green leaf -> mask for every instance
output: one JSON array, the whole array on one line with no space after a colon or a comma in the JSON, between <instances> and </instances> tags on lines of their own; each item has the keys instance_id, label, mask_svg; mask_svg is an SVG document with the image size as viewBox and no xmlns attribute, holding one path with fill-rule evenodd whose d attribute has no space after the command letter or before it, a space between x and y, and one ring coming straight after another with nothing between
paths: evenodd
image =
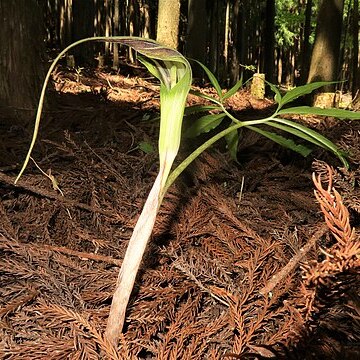
<instances>
[{"instance_id":1,"label":"green leaf","mask_svg":"<svg viewBox=\"0 0 360 360\"><path fill-rule=\"evenodd\" d=\"M227 147L231 156L231 158L237 162L237 154L239 138L238 132L237 130L233 130L233 131L226 135L225 134L225 138L227 145Z\"/></svg>"},{"instance_id":2,"label":"green leaf","mask_svg":"<svg viewBox=\"0 0 360 360\"><path fill-rule=\"evenodd\" d=\"M287 132L295 136L303 139L307 141L325 149L328 150L328 148L320 142L316 140L316 139L304 133L304 132L289 126L270 121L271 122L266 123L266 125L279 129L285 132Z\"/></svg>"},{"instance_id":3,"label":"green leaf","mask_svg":"<svg viewBox=\"0 0 360 360\"><path fill-rule=\"evenodd\" d=\"M219 83L216 78L214 74L203 64L200 62L196 60L194 60L196 63L200 65L207 75L209 79L214 87L220 99L221 97L222 99L222 90Z\"/></svg>"},{"instance_id":4,"label":"green leaf","mask_svg":"<svg viewBox=\"0 0 360 360\"><path fill-rule=\"evenodd\" d=\"M195 106L190 106L185 108L184 115L189 115L198 113L205 112L212 110L220 110L222 109L217 106L213 105L193 105Z\"/></svg>"},{"instance_id":5,"label":"green leaf","mask_svg":"<svg viewBox=\"0 0 360 360\"><path fill-rule=\"evenodd\" d=\"M287 92L282 98L282 99L279 104L281 108L282 107L286 104L293 101L298 98L305 95L309 94L315 90L324 86L337 83L338 82L331 82L325 81L327 82L315 82L301 86L295 88Z\"/></svg>"},{"instance_id":6,"label":"green leaf","mask_svg":"<svg viewBox=\"0 0 360 360\"><path fill-rule=\"evenodd\" d=\"M275 94L274 99L277 104L280 104L281 100L282 102L282 97L280 92L278 88L278 87L271 83L265 80L265 82L269 85L271 89Z\"/></svg>"},{"instance_id":7,"label":"green leaf","mask_svg":"<svg viewBox=\"0 0 360 360\"><path fill-rule=\"evenodd\" d=\"M218 114L214 114L206 115L196 120L186 131L184 135L185 137L189 138L193 138L203 133L210 132L208 131L212 130L218 126L226 116L226 114L222 113Z\"/></svg>"},{"instance_id":8,"label":"green leaf","mask_svg":"<svg viewBox=\"0 0 360 360\"><path fill-rule=\"evenodd\" d=\"M203 94L199 91L194 90L190 90L190 94L194 95L207 100L213 102L217 103L217 100L213 98L210 96Z\"/></svg>"},{"instance_id":9,"label":"green leaf","mask_svg":"<svg viewBox=\"0 0 360 360\"><path fill-rule=\"evenodd\" d=\"M235 94L243 85L243 77L241 74L241 77L239 81L230 89L223 95L221 99L224 101L225 100L229 98Z\"/></svg>"},{"instance_id":10,"label":"green leaf","mask_svg":"<svg viewBox=\"0 0 360 360\"><path fill-rule=\"evenodd\" d=\"M311 149L305 146L300 144L296 144L292 139L286 138L280 135L273 132L271 132L252 126L248 126L250 129L266 137L284 147L296 152L305 157L307 157L312 151Z\"/></svg>"},{"instance_id":11,"label":"green leaf","mask_svg":"<svg viewBox=\"0 0 360 360\"><path fill-rule=\"evenodd\" d=\"M152 144L148 142L144 141L140 142L138 146L140 150L142 150L144 153L149 154L153 153L155 150Z\"/></svg>"},{"instance_id":12,"label":"green leaf","mask_svg":"<svg viewBox=\"0 0 360 360\"><path fill-rule=\"evenodd\" d=\"M286 130L286 131L290 132L295 135L313 143L326 149L334 153L342 162L345 167L348 168L348 163L345 157L345 153L338 148L335 144L325 137L319 133L302 125L289 120L276 118L272 120L277 122L275 123L282 124L286 125L294 129L292 131ZM272 121L271 121L266 124L276 127ZM294 130L299 130L295 132Z\"/></svg>"},{"instance_id":13,"label":"green leaf","mask_svg":"<svg viewBox=\"0 0 360 360\"><path fill-rule=\"evenodd\" d=\"M304 106L299 107L295 107L283 109L278 112L278 115L291 114L298 114L300 115L307 114L325 116L329 116L338 118L343 119L360 120L360 112L356 112L342 109L338 109L334 108L326 109L314 107Z\"/></svg>"},{"instance_id":14,"label":"green leaf","mask_svg":"<svg viewBox=\"0 0 360 360\"><path fill-rule=\"evenodd\" d=\"M145 59L146 58L140 55L137 55L137 59L143 64L154 77L158 79L162 79L163 76L158 67L157 65L156 67L155 61L151 62L150 61ZM167 81L166 79L165 81Z\"/></svg>"}]
</instances>

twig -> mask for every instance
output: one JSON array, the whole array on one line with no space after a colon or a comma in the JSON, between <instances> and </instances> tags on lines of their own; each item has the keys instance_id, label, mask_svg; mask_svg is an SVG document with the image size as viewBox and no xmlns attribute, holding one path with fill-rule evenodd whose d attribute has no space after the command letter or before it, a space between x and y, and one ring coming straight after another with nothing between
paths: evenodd
<instances>
[{"instance_id":1,"label":"twig","mask_svg":"<svg viewBox=\"0 0 360 360\"><path fill-rule=\"evenodd\" d=\"M53 189L57 191L64 197L64 194L60 188L57 181L53 175L51 173L51 169L49 169L49 173L47 173L44 171L42 169L37 163L34 158L30 156L30 158L38 169L39 169L39 171L51 181L53 188Z\"/></svg>"},{"instance_id":2,"label":"twig","mask_svg":"<svg viewBox=\"0 0 360 360\"><path fill-rule=\"evenodd\" d=\"M119 176L119 174L105 159L95 152L91 146L85 141L84 143L95 156L105 165L116 178L120 183L124 180Z\"/></svg>"},{"instance_id":3,"label":"twig","mask_svg":"<svg viewBox=\"0 0 360 360\"><path fill-rule=\"evenodd\" d=\"M58 201L69 207L76 207L90 212L94 212L112 217L116 216L112 212L106 211L86 204L71 200L58 194L54 191L44 190L34 186L26 184L22 181L18 182L15 186L13 178L0 172L0 182L3 182L16 188L21 188L25 190L38 195L44 197Z\"/></svg>"},{"instance_id":4,"label":"twig","mask_svg":"<svg viewBox=\"0 0 360 360\"><path fill-rule=\"evenodd\" d=\"M20 307L33 300L39 293L37 290L31 289L26 289L29 290L29 293L21 297L15 298L15 302L7 304L4 308L0 309L0 318L1 318L8 315L8 314L13 312Z\"/></svg>"},{"instance_id":5,"label":"twig","mask_svg":"<svg viewBox=\"0 0 360 360\"><path fill-rule=\"evenodd\" d=\"M41 249L53 251L63 253L71 256L75 256L81 258L79 259L88 260L92 260L105 262L113 264L117 266L121 266L122 262L121 260L115 259L109 256L95 254L93 253L82 252L74 250L69 249L65 247L51 246L52 245L41 244Z\"/></svg>"},{"instance_id":6,"label":"twig","mask_svg":"<svg viewBox=\"0 0 360 360\"><path fill-rule=\"evenodd\" d=\"M259 291L261 295L265 296L271 292L282 280L288 276L290 272L292 272L305 255L309 252L312 247L316 244L317 240L327 232L328 228L326 224L322 224L318 230L314 233L305 246L300 249L297 254L292 257L285 267L282 268L279 272L272 276L268 283Z\"/></svg>"},{"instance_id":7,"label":"twig","mask_svg":"<svg viewBox=\"0 0 360 360\"><path fill-rule=\"evenodd\" d=\"M175 262L173 266L177 269L184 273L187 276L193 281L194 281L199 288L203 291L207 293L216 300L227 307L229 307L229 303L219 297L212 292L211 291L211 290L204 286L200 280L196 278L196 277L188 268L184 268L181 264Z\"/></svg>"}]
</instances>

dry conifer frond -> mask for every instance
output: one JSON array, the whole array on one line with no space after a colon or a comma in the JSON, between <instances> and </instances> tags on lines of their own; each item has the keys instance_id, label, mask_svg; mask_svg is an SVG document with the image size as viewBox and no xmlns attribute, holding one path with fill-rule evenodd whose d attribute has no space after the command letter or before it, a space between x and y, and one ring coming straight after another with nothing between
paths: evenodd
<instances>
[{"instance_id":1,"label":"dry conifer frond","mask_svg":"<svg viewBox=\"0 0 360 360\"><path fill-rule=\"evenodd\" d=\"M360 193L359 189L360 179L360 173L359 169L352 169L350 170L345 168L335 169L330 166L332 174L332 179L334 186L341 194L342 200L344 204L347 208L355 211L360 214ZM313 165L314 172L321 176L322 181L327 181L328 173L328 169L329 165L325 161L316 160ZM354 141L354 146L356 143L356 152L358 152L358 143ZM350 153L352 154L355 149L351 148Z\"/></svg>"},{"instance_id":2,"label":"dry conifer frond","mask_svg":"<svg viewBox=\"0 0 360 360\"><path fill-rule=\"evenodd\" d=\"M303 264L303 278L300 289L301 297L299 297L300 313L304 320L303 331L299 331L303 336L302 340L296 346L297 352L302 351L306 353L310 343L314 352L323 354L324 358L339 359L348 356L351 345L359 341L359 324L356 320L356 310L350 306L353 296L358 302L359 296L357 292L359 282L360 254L359 237L351 226L349 213L343 202L342 197L333 185L333 169L327 166L327 185L325 189L322 184L325 173L322 169L321 175L312 175L315 186L315 195L324 216L326 224L333 236L333 242L325 249L320 248L318 259Z\"/></svg>"},{"instance_id":3,"label":"dry conifer frond","mask_svg":"<svg viewBox=\"0 0 360 360\"><path fill-rule=\"evenodd\" d=\"M341 244L326 229L326 234L316 232L324 224L311 194L312 186L307 160L296 161L268 145L263 153L263 142L249 151L241 144L240 165L229 162L228 154L214 149L205 153L181 176L166 197L128 309L126 323L116 356L124 360L226 359L226 354L233 354L233 359L254 359L279 353L279 359L304 359L303 353L315 351L320 360L324 354L333 360L348 342L358 343L360 331L356 270L349 260L357 250L356 242ZM65 195L63 200L50 189L51 185L33 166L18 188L12 185L12 173L0 172L0 312L0 358L33 360L48 359L111 359L101 336L104 329L117 272L138 213L150 187L157 164L157 153L145 154L134 147L142 141L156 142L148 134L157 134L155 122L139 122L142 115L129 111L119 117L118 108L109 103L93 105L93 98L89 104L92 110L81 113L81 125L68 103L52 124L58 125L36 151L36 160L44 169L51 168ZM360 171L354 167L350 170L333 169L333 184L350 212L351 220L358 221ZM286 268L293 258L296 264L302 263L311 275L311 282L302 281L297 267ZM335 222L328 218L339 238L350 231L345 222ZM325 259L327 268L334 259L341 260L328 277L318 276ZM355 158L359 158L358 138L344 138ZM322 183L326 185L327 167L323 162L319 167ZM273 288L266 287L277 273L282 277ZM296 257L304 247L309 249L305 256ZM333 333L339 334L336 341L328 336ZM349 248L344 258L343 246ZM301 344L293 351L292 344ZM316 244L325 250L322 254Z\"/></svg>"},{"instance_id":4,"label":"dry conifer frond","mask_svg":"<svg viewBox=\"0 0 360 360\"><path fill-rule=\"evenodd\" d=\"M40 303L40 305L37 309L38 314L39 312L42 316L48 318L52 318L51 323L47 322L47 327L52 327L53 323L57 328L59 324L64 324L68 322L74 323L78 326L81 331L86 330L86 334L88 333L93 340L98 344L100 348L110 359L117 360L121 359L118 354L116 350L107 341L102 335L100 331L91 323L84 317L80 314L74 311L55 304L50 304Z\"/></svg>"},{"instance_id":5,"label":"dry conifer frond","mask_svg":"<svg viewBox=\"0 0 360 360\"><path fill-rule=\"evenodd\" d=\"M10 313L15 311L20 307L29 302L33 300L39 293L38 291L34 289L25 289L28 290L27 294L22 296L18 296L14 301L2 308L0 308L0 319L7 316Z\"/></svg>"},{"instance_id":6,"label":"dry conifer frond","mask_svg":"<svg viewBox=\"0 0 360 360\"><path fill-rule=\"evenodd\" d=\"M41 342L25 342L20 345L16 345L8 348L2 348L0 351L0 355L7 359L15 360L22 359L26 360L37 359L64 360L62 359L70 358L74 351L74 343L73 339L60 339L56 337L51 337L43 334Z\"/></svg>"},{"instance_id":7,"label":"dry conifer frond","mask_svg":"<svg viewBox=\"0 0 360 360\"><path fill-rule=\"evenodd\" d=\"M322 251L326 258L321 263L317 263L316 266L308 268L306 274L306 280L307 284L315 284L320 281L323 282L332 275L337 273L356 268L360 266L360 243L355 233L355 229L350 226L349 212L343 203L341 196L332 185L332 170L328 165L328 185L326 190L322 187L320 175L317 177L313 174L313 180L316 188L315 193L316 198L325 217L325 221L337 242L329 249Z\"/></svg>"}]
</instances>

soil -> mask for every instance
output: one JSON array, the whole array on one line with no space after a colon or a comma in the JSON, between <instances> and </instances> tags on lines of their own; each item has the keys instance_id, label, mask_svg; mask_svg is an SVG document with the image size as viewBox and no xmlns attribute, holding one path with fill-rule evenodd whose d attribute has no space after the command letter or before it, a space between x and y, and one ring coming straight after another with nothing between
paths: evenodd
<instances>
[{"instance_id":1,"label":"soil","mask_svg":"<svg viewBox=\"0 0 360 360\"><path fill-rule=\"evenodd\" d=\"M141 77L141 70L133 67L132 76L85 71L79 74L66 70L57 72L48 100L32 161L16 186L14 181L25 157L32 134L32 121L25 125L8 108L1 111L0 192L0 359L293 359L360 359L360 305L358 228L360 224L360 125L356 122L342 122L328 118L303 117L297 120L321 132L350 154L350 170L344 169L334 156L317 147L306 159L248 131L242 131L237 162L231 159L222 141L201 155L180 177L166 195L129 304L124 328L117 351L111 350L103 336L116 280L129 239L158 169L157 144L159 99L157 82ZM271 100L257 101L246 90L242 90L229 100L228 107L243 120L257 118L270 113L274 106ZM330 201L335 201L334 188L327 186L331 178L339 196L333 210L315 200L312 175L315 171ZM179 156L179 161L205 139L201 137L194 141L184 140ZM190 95L189 105L198 102L197 97ZM204 87L200 90L211 94L212 88Z\"/></svg>"}]
</instances>

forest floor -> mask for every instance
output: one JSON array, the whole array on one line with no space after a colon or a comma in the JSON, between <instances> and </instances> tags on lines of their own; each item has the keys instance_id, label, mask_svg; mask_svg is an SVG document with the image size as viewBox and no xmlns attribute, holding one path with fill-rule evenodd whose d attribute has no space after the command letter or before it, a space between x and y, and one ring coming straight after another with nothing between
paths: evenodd
<instances>
[{"instance_id":1,"label":"forest floor","mask_svg":"<svg viewBox=\"0 0 360 360\"><path fill-rule=\"evenodd\" d=\"M360 359L360 305L358 228L360 224L360 123L307 117L299 120L320 131L350 153L350 170L343 169L335 157L317 148L305 159L255 134L243 131L239 146L239 164L232 160L221 141L197 159L170 190L164 201L129 305L119 351L112 352L103 337L114 287L129 238L156 175L158 162L156 147L159 122L151 119L158 114L159 102L158 86L149 79L102 73L78 74L64 71L54 77L55 89L50 92L32 162L16 186L14 181L27 151L34 123L24 126L4 110L0 115L0 359L227 359ZM242 119L254 119L269 113L274 105L270 100L255 100L243 89L227 105ZM315 198L312 174L315 170L323 186L323 212ZM184 158L202 139L197 139L195 144L184 143L178 158ZM55 190L49 177L54 176L62 192ZM328 185L330 177L339 197ZM195 96L189 96L189 104L197 103Z\"/></svg>"}]
</instances>

